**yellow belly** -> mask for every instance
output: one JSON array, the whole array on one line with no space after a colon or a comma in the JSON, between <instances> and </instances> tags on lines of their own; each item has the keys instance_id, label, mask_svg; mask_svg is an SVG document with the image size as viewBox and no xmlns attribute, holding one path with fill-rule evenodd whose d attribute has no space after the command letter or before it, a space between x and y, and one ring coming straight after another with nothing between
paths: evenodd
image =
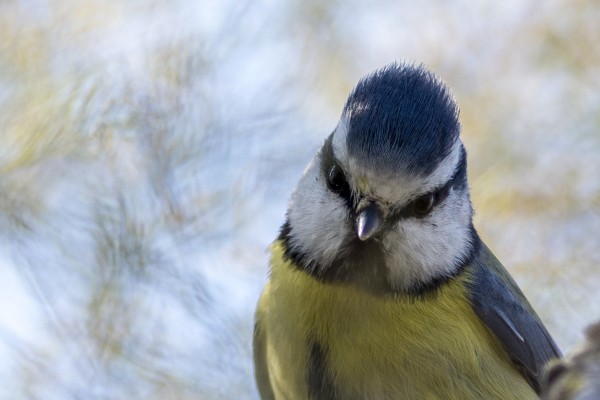
<instances>
[{"instance_id":1,"label":"yellow belly","mask_svg":"<svg viewBox=\"0 0 600 400\"><path fill-rule=\"evenodd\" d=\"M277 241L272 247L272 269L271 278L261 297L257 314L266 337L266 353L270 383L278 399L303 399L308 397L306 379L309 366L309 342L318 342L327 352L327 371L333 382L338 399L536 399L536 395L514 366L495 338L477 317L468 302L466 294L467 272L442 287L436 295L418 299L402 296L375 297L350 286L324 284L284 262L282 245Z\"/></svg>"}]
</instances>

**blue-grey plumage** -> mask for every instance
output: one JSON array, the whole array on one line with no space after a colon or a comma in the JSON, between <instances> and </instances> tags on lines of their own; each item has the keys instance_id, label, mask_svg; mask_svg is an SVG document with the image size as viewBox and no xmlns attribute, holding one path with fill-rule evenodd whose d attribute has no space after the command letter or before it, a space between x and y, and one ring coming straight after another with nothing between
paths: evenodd
<instances>
[{"instance_id":1,"label":"blue-grey plumage","mask_svg":"<svg viewBox=\"0 0 600 400\"><path fill-rule=\"evenodd\" d=\"M502 265L482 242L481 247L472 263L474 270L473 279L470 285L470 297L472 306L479 317L498 338L506 350L535 390L539 393L542 374L545 365L552 359L561 357L561 352L537 315L515 282Z\"/></svg>"},{"instance_id":2,"label":"blue-grey plumage","mask_svg":"<svg viewBox=\"0 0 600 400\"><path fill-rule=\"evenodd\" d=\"M459 135L458 107L446 86L434 75L423 67L399 64L392 64L367 76L360 81L349 97L343 111L343 115L348 121L347 147L351 155L369 164L380 171L398 171L400 167L403 172L425 176L431 173L441 160L448 155Z\"/></svg>"},{"instance_id":3,"label":"blue-grey plumage","mask_svg":"<svg viewBox=\"0 0 600 400\"><path fill-rule=\"evenodd\" d=\"M467 175L467 156L459 136L458 107L445 84L422 66L392 64L362 79L348 98L338 125L308 167L294 192L281 233L271 248L271 275L257 308L254 341L256 378L262 399L533 399L538 397L540 368L551 358L561 356L558 348L511 277L480 239L473 226Z\"/></svg>"}]
</instances>

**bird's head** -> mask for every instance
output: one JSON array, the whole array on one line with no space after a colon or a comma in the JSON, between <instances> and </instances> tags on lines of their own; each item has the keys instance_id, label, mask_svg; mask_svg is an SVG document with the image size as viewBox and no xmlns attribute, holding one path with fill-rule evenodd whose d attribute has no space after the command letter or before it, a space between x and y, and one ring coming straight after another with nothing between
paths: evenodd
<instances>
[{"instance_id":1,"label":"bird's head","mask_svg":"<svg viewBox=\"0 0 600 400\"><path fill-rule=\"evenodd\" d=\"M471 253L475 234L472 225L472 214L466 174L466 153L459 137L460 127L456 102L443 82L422 66L392 64L363 78L349 96L338 125L307 168L293 195L281 237L287 242L288 254L304 269L319 278L332 281L352 282L371 289L389 291L412 290L453 274Z\"/></svg>"}]
</instances>

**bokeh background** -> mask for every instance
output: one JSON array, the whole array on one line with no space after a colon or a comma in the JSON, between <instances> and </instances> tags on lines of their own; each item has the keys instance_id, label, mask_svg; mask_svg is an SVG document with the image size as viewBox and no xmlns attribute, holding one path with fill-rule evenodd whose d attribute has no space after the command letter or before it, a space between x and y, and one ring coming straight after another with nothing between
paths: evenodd
<instances>
[{"instance_id":1,"label":"bokeh background","mask_svg":"<svg viewBox=\"0 0 600 400\"><path fill-rule=\"evenodd\" d=\"M257 399L252 377L251 344L253 308L267 275L267 248L283 221L287 200L305 165L334 127L348 93L361 76L393 60L424 62L448 83L459 101L478 231L515 277L564 351L581 339L583 327L600 317L600 49L600 5L592 0L474 2L470 1L293 1L1 0L0 13L0 399Z\"/></svg>"}]
</instances>

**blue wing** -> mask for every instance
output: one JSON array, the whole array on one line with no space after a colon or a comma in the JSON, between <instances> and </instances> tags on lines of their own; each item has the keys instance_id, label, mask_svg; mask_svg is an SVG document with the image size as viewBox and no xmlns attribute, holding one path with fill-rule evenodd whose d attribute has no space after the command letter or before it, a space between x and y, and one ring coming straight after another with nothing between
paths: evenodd
<instances>
[{"instance_id":1,"label":"blue wing","mask_svg":"<svg viewBox=\"0 0 600 400\"><path fill-rule=\"evenodd\" d=\"M544 365L551 359L561 357L561 352L535 312L517 285L502 265L485 245L481 241L479 251L471 263L473 270L473 279L470 290L471 296L471 302L477 315L497 337L534 390L539 394L540 388L540 381Z\"/></svg>"}]
</instances>

